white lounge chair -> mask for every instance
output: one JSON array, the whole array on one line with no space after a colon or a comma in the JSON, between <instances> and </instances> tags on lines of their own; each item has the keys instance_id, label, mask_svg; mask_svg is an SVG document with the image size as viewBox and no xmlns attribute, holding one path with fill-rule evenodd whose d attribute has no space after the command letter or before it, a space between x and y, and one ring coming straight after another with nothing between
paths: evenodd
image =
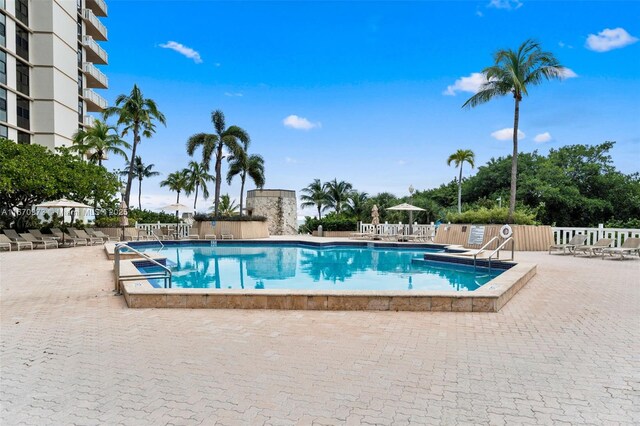
<instances>
[{"instance_id":1,"label":"white lounge chair","mask_svg":"<svg viewBox=\"0 0 640 426\"><path fill-rule=\"evenodd\" d=\"M577 245L584 245L587 239L587 236L583 234L577 234L566 244L554 244L549 247L549 254L551 254L552 250L558 250L556 251L562 250L563 254L566 254L567 250L572 254Z\"/></svg>"},{"instance_id":2,"label":"white lounge chair","mask_svg":"<svg viewBox=\"0 0 640 426\"><path fill-rule=\"evenodd\" d=\"M8 243L10 247L15 246L18 250L19 251L24 247L28 247L29 249L33 250L33 245L31 242L25 241L13 241L10 239L4 234L0 234L0 244L3 244L4 247Z\"/></svg>"},{"instance_id":3,"label":"white lounge chair","mask_svg":"<svg viewBox=\"0 0 640 426\"><path fill-rule=\"evenodd\" d=\"M610 247L602 249L602 259L604 259L606 254L613 256L619 254L621 259L624 259L625 254L629 255L638 254L640 257L640 238L627 238L624 242L620 247Z\"/></svg>"},{"instance_id":4,"label":"white lounge chair","mask_svg":"<svg viewBox=\"0 0 640 426\"><path fill-rule=\"evenodd\" d=\"M36 248L39 246L44 247L42 248L46 249L49 247L58 248L58 242L54 240L39 240L33 235L29 233L20 233L20 236L24 238L27 241L31 242Z\"/></svg>"}]
</instances>

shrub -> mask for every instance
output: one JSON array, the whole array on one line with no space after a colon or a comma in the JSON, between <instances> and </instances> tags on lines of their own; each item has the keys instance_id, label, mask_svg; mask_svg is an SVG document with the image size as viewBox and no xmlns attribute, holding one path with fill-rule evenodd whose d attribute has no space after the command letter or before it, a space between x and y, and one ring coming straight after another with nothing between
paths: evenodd
<instances>
[{"instance_id":1,"label":"shrub","mask_svg":"<svg viewBox=\"0 0 640 426\"><path fill-rule=\"evenodd\" d=\"M318 226L322 225L324 231L355 231L357 227L357 220L354 218L348 218L334 215L330 215L322 219L317 219L309 216L305 217L305 223L300 226L299 231L301 233L311 233L317 230Z\"/></svg>"},{"instance_id":2,"label":"shrub","mask_svg":"<svg viewBox=\"0 0 640 426\"><path fill-rule=\"evenodd\" d=\"M196 213L193 218L196 221L230 221L234 222L236 221L240 222L249 221L256 221L264 222L268 219L263 216L251 215L253 216L238 216L240 215L232 216L216 216L212 214L202 213Z\"/></svg>"},{"instance_id":3,"label":"shrub","mask_svg":"<svg viewBox=\"0 0 640 426\"><path fill-rule=\"evenodd\" d=\"M482 207L480 208L459 213L447 213L447 221L454 223L477 224L499 224L508 223L508 208L488 208ZM535 213L521 210L515 210L513 224L526 225L532 225L536 224L535 217Z\"/></svg>"}]
</instances>

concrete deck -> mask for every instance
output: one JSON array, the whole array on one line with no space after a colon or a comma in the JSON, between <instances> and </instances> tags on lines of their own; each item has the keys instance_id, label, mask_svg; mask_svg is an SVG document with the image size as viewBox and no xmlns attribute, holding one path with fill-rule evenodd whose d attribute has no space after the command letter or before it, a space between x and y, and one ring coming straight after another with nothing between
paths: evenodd
<instances>
[{"instance_id":1,"label":"concrete deck","mask_svg":"<svg viewBox=\"0 0 640 426\"><path fill-rule=\"evenodd\" d=\"M640 424L640 259L617 261L531 253L516 253L516 260L538 264L538 274L498 313L277 311L249 310L128 309L122 297L112 295L112 263L105 261L102 247L0 253L0 424L96 424L410 424Z\"/></svg>"}]
</instances>

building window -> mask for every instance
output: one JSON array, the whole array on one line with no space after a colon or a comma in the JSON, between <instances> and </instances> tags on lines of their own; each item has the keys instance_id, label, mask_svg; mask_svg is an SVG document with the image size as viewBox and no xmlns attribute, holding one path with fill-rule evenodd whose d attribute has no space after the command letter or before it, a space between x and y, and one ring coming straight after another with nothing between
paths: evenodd
<instances>
[{"instance_id":1,"label":"building window","mask_svg":"<svg viewBox=\"0 0 640 426\"><path fill-rule=\"evenodd\" d=\"M0 83L5 84L6 84L7 80L6 71L6 54L4 51L0 51Z\"/></svg>"},{"instance_id":2,"label":"building window","mask_svg":"<svg viewBox=\"0 0 640 426\"><path fill-rule=\"evenodd\" d=\"M84 117L84 104L82 100L80 98L78 101L78 121L81 123L83 123Z\"/></svg>"},{"instance_id":3,"label":"building window","mask_svg":"<svg viewBox=\"0 0 640 426\"><path fill-rule=\"evenodd\" d=\"M29 130L30 128L30 104L29 100L21 97L17 95L17 126Z\"/></svg>"},{"instance_id":4,"label":"building window","mask_svg":"<svg viewBox=\"0 0 640 426\"><path fill-rule=\"evenodd\" d=\"M29 67L21 62L16 60L16 86L18 91L26 95L29 95Z\"/></svg>"},{"instance_id":5,"label":"building window","mask_svg":"<svg viewBox=\"0 0 640 426\"><path fill-rule=\"evenodd\" d=\"M6 16L2 13L0 13L0 45L4 47L6 47Z\"/></svg>"},{"instance_id":6,"label":"building window","mask_svg":"<svg viewBox=\"0 0 640 426\"><path fill-rule=\"evenodd\" d=\"M19 27L16 27L16 54L24 59L28 61L29 59L29 33L25 30Z\"/></svg>"},{"instance_id":7,"label":"building window","mask_svg":"<svg viewBox=\"0 0 640 426\"><path fill-rule=\"evenodd\" d=\"M3 125L0 125L0 137L7 139L8 137L8 127Z\"/></svg>"},{"instance_id":8,"label":"building window","mask_svg":"<svg viewBox=\"0 0 640 426\"><path fill-rule=\"evenodd\" d=\"M7 120L7 90L3 88L0 88L0 121L2 121L6 122Z\"/></svg>"},{"instance_id":9,"label":"building window","mask_svg":"<svg viewBox=\"0 0 640 426\"><path fill-rule=\"evenodd\" d=\"M82 74L79 74L78 79L78 93L81 97L83 94L83 78Z\"/></svg>"},{"instance_id":10,"label":"building window","mask_svg":"<svg viewBox=\"0 0 640 426\"><path fill-rule=\"evenodd\" d=\"M15 9L15 14L16 18L24 24L24 25L29 26L28 11L29 13L28 4L28 0L16 0Z\"/></svg>"},{"instance_id":11,"label":"building window","mask_svg":"<svg viewBox=\"0 0 640 426\"><path fill-rule=\"evenodd\" d=\"M27 133L22 131L18 131L17 142L21 144L30 144L30 134Z\"/></svg>"},{"instance_id":12,"label":"building window","mask_svg":"<svg viewBox=\"0 0 640 426\"><path fill-rule=\"evenodd\" d=\"M77 23L77 33L78 39L81 39L82 37L82 21L79 20Z\"/></svg>"},{"instance_id":13,"label":"building window","mask_svg":"<svg viewBox=\"0 0 640 426\"><path fill-rule=\"evenodd\" d=\"M81 68L82 66L83 59L82 46L80 45L78 45L77 56L77 62L78 68Z\"/></svg>"}]
</instances>

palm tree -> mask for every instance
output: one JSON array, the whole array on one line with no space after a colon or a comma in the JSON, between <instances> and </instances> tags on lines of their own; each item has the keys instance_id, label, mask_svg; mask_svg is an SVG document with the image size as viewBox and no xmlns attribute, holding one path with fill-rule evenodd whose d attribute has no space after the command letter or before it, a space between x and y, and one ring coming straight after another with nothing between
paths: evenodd
<instances>
[{"instance_id":1,"label":"palm tree","mask_svg":"<svg viewBox=\"0 0 640 426\"><path fill-rule=\"evenodd\" d=\"M155 131L155 120L165 125L165 117L158 109L156 103L151 99L145 98L138 87L135 83L129 95L122 94L117 97L115 103L116 106L106 108L103 113L105 119L113 115L118 115L117 125L124 125L121 135L124 136L131 131L133 134L133 144L130 158L135 158L138 145L141 140L141 135L149 139ZM130 162L125 192L125 202L129 208L129 204L132 181L135 174L134 167L136 162Z\"/></svg>"},{"instance_id":2,"label":"palm tree","mask_svg":"<svg viewBox=\"0 0 640 426\"><path fill-rule=\"evenodd\" d=\"M302 194L300 198L302 202L301 205L302 208L309 207L316 207L318 212L318 219L321 219L321 212L327 209L329 200L328 195L320 179L314 179L314 181L306 187L301 190Z\"/></svg>"},{"instance_id":3,"label":"palm tree","mask_svg":"<svg viewBox=\"0 0 640 426\"><path fill-rule=\"evenodd\" d=\"M228 157L229 167L227 175L227 183L230 184L234 176L239 175L241 180L240 205L239 203L240 216L242 216L244 195L244 188L247 175L250 177L258 189L262 189L265 183L264 166L264 159L259 155L247 155L248 144L245 144L243 149Z\"/></svg>"},{"instance_id":4,"label":"palm tree","mask_svg":"<svg viewBox=\"0 0 640 426\"><path fill-rule=\"evenodd\" d=\"M223 156L223 148L225 147L233 154L237 153L241 147L240 143L248 145L250 140L248 133L238 126L234 126L226 127L225 118L222 111L218 110L211 113L211 118L216 134L199 133L191 136L187 142L187 153L192 156L198 147L202 146L202 163L208 171L212 155L215 153L215 186L214 215L218 215L219 211L221 176L221 168Z\"/></svg>"},{"instance_id":5,"label":"palm tree","mask_svg":"<svg viewBox=\"0 0 640 426\"><path fill-rule=\"evenodd\" d=\"M187 176L187 186L185 189L189 195L193 191L195 191L194 210L196 209L199 188L202 188L202 192L205 199L209 198L209 192L207 184L215 179L202 164L195 161L190 161L189 166L186 170Z\"/></svg>"},{"instance_id":6,"label":"palm tree","mask_svg":"<svg viewBox=\"0 0 640 426\"><path fill-rule=\"evenodd\" d=\"M156 166L153 164L145 165L142 161L141 156L136 156L134 162L134 176L138 179L139 183L139 191L138 195L139 203L139 209L142 210L141 205L141 188L143 179L151 177L160 175L160 173L152 170ZM128 170L125 170L119 173L124 176L128 175ZM127 160L126 167L129 170L130 165Z\"/></svg>"},{"instance_id":7,"label":"palm tree","mask_svg":"<svg viewBox=\"0 0 640 426\"><path fill-rule=\"evenodd\" d=\"M528 87L540 84L545 80L561 78L565 69L559 62L552 53L543 51L539 43L533 40L527 40L515 51L510 49L497 51L494 55L494 64L482 70L487 80L481 87L479 92L474 95L463 104L463 108L468 106L473 107L491 100L496 97L511 94L515 100L513 135L513 145L509 215L509 222L512 222L515 209L516 195L518 142L519 107L524 95L528 95Z\"/></svg>"},{"instance_id":8,"label":"palm tree","mask_svg":"<svg viewBox=\"0 0 640 426\"><path fill-rule=\"evenodd\" d=\"M352 184L347 182L343 181L338 182L336 178L333 179L335 180L324 183L324 187L329 199L328 207L334 208L337 213L341 213L352 192Z\"/></svg>"},{"instance_id":9,"label":"palm tree","mask_svg":"<svg viewBox=\"0 0 640 426\"><path fill-rule=\"evenodd\" d=\"M108 154L112 154L119 155L127 159L127 155L123 148L130 149L130 144L120 138L115 127L107 125L104 121L95 120L92 126L86 129L81 129L73 135L73 146L70 148L87 157L90 162L97 163L102 167L102 162Z\"/></svg>"},{"instance_id":10,"label":"palm tree","mask_svg":"<svg viewBox=\"0 0 640 426\"><path fill-rule=\"evenodd\" d=\"M179 198L181 192L187 189L188 185L187 169L183 169L169 174L166 179L161 182L160 185L162 187L168 187L172 191L178 192L177 193L176 203L179 203ZM178 217L178 210L176 210L176 220Z\"/></svg>"},{"instance_id":11,"label":"palm tree","mask_svg":"<svg viewBox=\"0 0 640 426\"><path fill-rule=\"evenodd\" d=\"M237 213L238 209L238 205L232 200L230 198L229 194L225 194L221 196L219 207L219 215L228 217L233 215Z\"/></svg>"},{"instance_id":12,"label":"palm tree","mask_svg":"<svg viewBox=\"0 0 640 426\"><path fill-rule=\"evenodd\" d=\"M463 162L468 162L473 169L474 167L475 154L472 150L468 150L459 149L454 153L449 156L447 160L447 166L454 162L455 166L459 167L458 190L458 213L461 213L461 186Z\"/></svg>"},{"instance_id":13,"label":"palm tree","mask_svg":"<svg viewBox=\"0 0 640 426\"><path fill-rule=\"evenodd\" d=\"M359 221L362 221L366 214L369 209L368 194L365 192L352 191L349 197L348 203L345 207L345 211L349 214L354 217Z\"/></svg>"}]
</instances>

